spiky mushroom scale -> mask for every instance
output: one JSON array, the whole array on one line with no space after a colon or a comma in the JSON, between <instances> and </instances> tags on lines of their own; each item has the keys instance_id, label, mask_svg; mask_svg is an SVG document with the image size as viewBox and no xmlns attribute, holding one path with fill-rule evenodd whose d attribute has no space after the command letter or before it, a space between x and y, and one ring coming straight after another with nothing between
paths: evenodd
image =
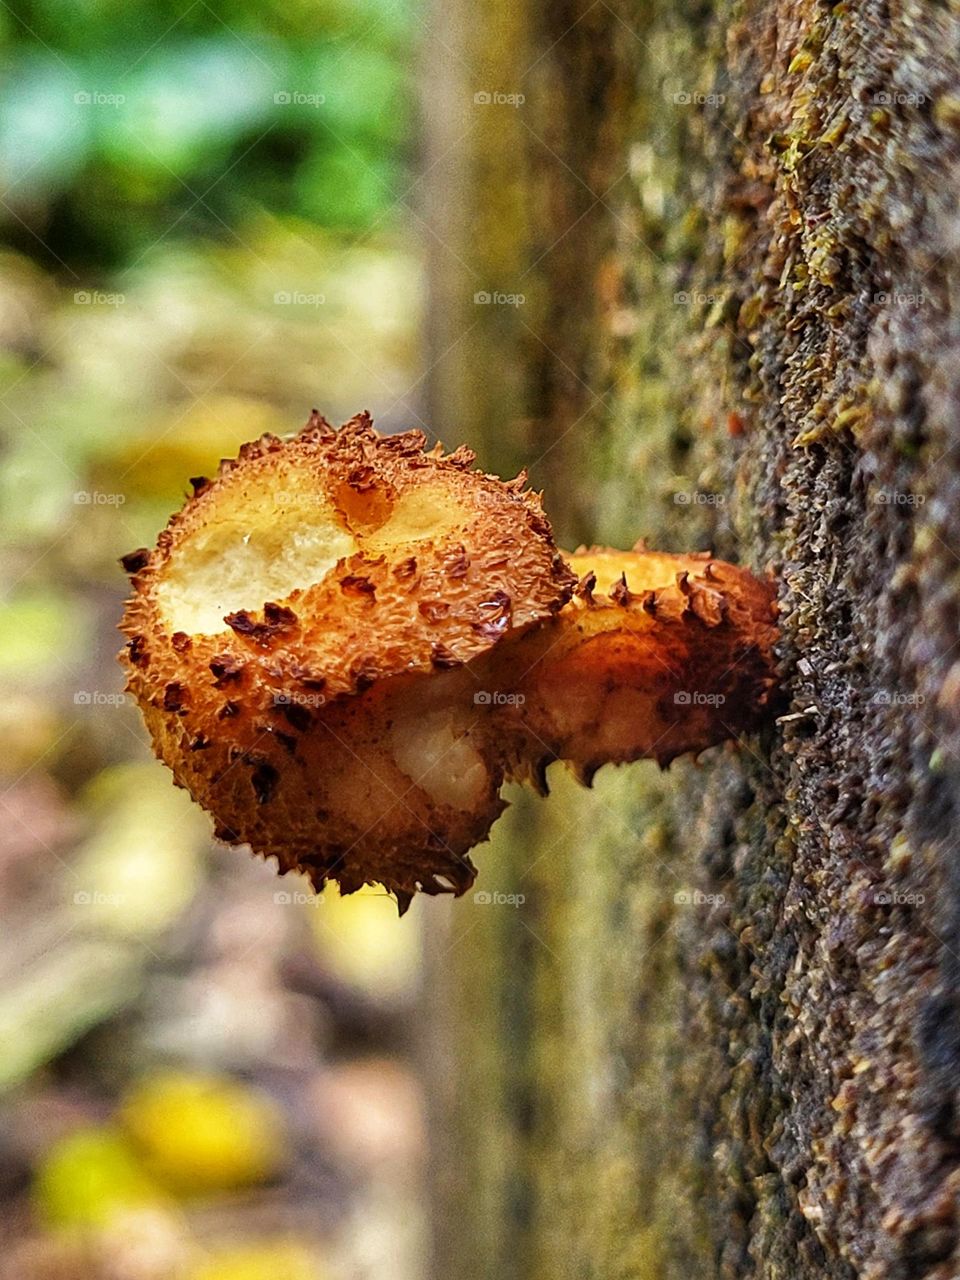
<instances>
[{"instance_id":1,"label":"spiky mushroom scale","mask_svg":"<svg viewBox=\"0 0 960 1280\"><path fill-rule=\"evenodd\" d=\"M514 682L515 704L529 741L523 754L537 750L567 762L589 782L600 765L654 757L664 766L677 756L750 732L762 724L775 683L772 652L776 636L773 588L745 570L704 555L687 556L598 548L577 551L568 561L580 580L592 580L591 591L576 594L553 626L536 630L517 640L509 659L515 670L524 674Z\"/></svg>"},{"instance_id":2,"label":"spiky mushroom scale","mask_svg":"<svg viewBox=\"0 0 960 1280\"><path fill-rule=\"evenodd\" d=\"M404 910L415 892L463 894L477 874L468 856L504 808L499 792L505 777L526 779L546 791L545 762L565 758L586 782L602 763L699 750L756 725L774 684L772 589L743 570L708 558L593 549L562 558L537 496L526 489L524 475L508 483L473 469L470 450L427 449L419 431L382 438L363 413L336 431L315 412L299 436L265 436L222 463L215 478L193 480L194 493L158 538L157 548L123 558L134 588L121 627L129 638L122 659L157 752L182 786L215 815L217 836L277 859L280 872L303 871L318 888L332 878L348 893L371 881L384 884Z\"/></svg>"}]
</instances>

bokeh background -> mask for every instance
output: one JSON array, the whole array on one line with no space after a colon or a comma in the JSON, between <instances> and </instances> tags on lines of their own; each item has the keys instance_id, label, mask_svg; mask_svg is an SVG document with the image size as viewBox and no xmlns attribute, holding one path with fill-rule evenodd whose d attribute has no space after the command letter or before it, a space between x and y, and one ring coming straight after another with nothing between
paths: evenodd
<instances>
[{"instance_id":1,"label":"bokeh background","mask_svg":"<svg viewBox=\"0 0 960 1280\"><path fill-rule=\"evenodd\" d=\"M0 7L4 91L0 99L0 580L0 1277L18 1280L76 1276L91 1280L322 1280L373 1276L415 1280L425 1272L423 1097L414 1048L421 987L421 905L398 926L394 904L381 893L315 898L255 860L213 845L208 821L152 760L114 659L125 582L116 557L154 539L191 475L207 474L247 438L297 428L315 402L334 421L369 407L383 429L422 424L422 234L417 207L415 64L420 18L410 0L231 1L37 0Z\"/></svg>"}]
</instances>

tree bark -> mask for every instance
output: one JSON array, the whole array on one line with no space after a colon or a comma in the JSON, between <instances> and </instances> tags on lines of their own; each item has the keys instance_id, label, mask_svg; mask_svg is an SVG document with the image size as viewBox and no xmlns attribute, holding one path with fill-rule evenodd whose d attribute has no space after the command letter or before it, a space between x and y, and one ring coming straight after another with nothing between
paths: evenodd
<instances>
[{"instance_id":1,"label":"tree bark","mask_svg":"<svg viewBox=\"0 0 960 1280\"><path fill-rule=\"evenodd\" d=\"M728 1277L941 1280L960 1275L960 872L960 512L958 256L960 245L960 7L955 3L669 2L457 3L432 24L428 223L434 240L434 420L449 445L467 438L491 470L530 464L561 539L713 550L778 578L786 714L758 737L658 773L653 764L602 770L591 793L559 774L549 801L521 799L477 855L478 890L524 897L521 905L458 902L433 936L436 1026L456 1087L437 1079L437 1176L444 1198L438 1277ZM522 305L473 304L477 290L525 295ZM473 103L476 92L523 95L523 104Z\"/></svg>"}]
</instances>

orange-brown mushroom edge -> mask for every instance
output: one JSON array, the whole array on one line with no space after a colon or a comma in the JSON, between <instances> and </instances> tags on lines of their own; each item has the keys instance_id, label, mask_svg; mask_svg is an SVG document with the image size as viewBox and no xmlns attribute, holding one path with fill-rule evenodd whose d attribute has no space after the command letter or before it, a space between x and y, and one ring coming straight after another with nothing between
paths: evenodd
<instances>
[{"instance_id":1,"label":"orange-brown mushroom edge","mask_svg":"<svg viewBox=\"0 0 960 1280\"><path fill-rule=\"evenodd\" d=\"M195 799L214 815L217 837L277 858L280 872L303 871L317 888L335 879L344 893L378 881L406 908L414 893L465 892L476 876L469 854L505 807L499 793L506 778L528 779L544 791L546 764L566 759L586 782L601 764L651 757L663 762L753 730L765 718L774 688L775 605L772 584L705 554L686 556L595 548L561 556L540 503L521 477L509 483L475 470L470 450L426 450L422 432L380 437L365 413L335 431L316 411L302 431L288 440L267 435L221 465L216 478L193 480L194 494L159 536L157 547L123 557L134 588L120 627L129 639L121 658L158 755Z\"/></svg>"}]
</instances>

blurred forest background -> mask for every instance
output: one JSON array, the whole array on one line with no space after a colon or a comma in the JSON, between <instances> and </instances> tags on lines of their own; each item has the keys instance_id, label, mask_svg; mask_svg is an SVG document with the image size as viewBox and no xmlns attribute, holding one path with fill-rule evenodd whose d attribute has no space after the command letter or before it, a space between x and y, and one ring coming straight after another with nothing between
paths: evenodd
<instances>
[{"instance_id":1,"label":"blurred forest background","mask_svg":"<svg viewBox=\"0 0 960 1280\"><path fill-rule=\"evenodd\" d=\"M315 402L335 421L369 407L384 430L419 423L422 268L418 239L413 72L419 18L408 0L153 3L145 0L37 0L0 7L4 91L0 103L0 436L4 477L0 509L0 896L5 927L0 944L0 1277L135 1280L317 1280L382 1276L418 1280L424 1251L422 1107L411 1033L420 984L419 903L399 928L394 904L378 893L316 900L260 862L212 844L209 822L151 759L136 710L123 699L114 628L126 587L116 557L149 542L182 499L187 476L207 474L249 437L298 428Z\"/></svg>"}]
</instances>

